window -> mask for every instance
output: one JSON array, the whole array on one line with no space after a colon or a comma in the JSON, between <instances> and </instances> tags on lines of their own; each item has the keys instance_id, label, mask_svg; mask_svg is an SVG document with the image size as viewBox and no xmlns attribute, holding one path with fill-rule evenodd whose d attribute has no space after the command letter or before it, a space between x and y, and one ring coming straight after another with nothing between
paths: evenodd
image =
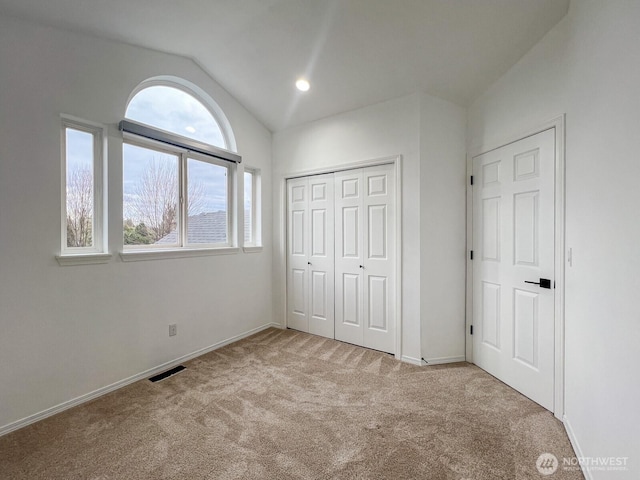
<instances>
[{"instance_id":1,"label":"window","mask_svg":"<svg viewBox=\"0 0 640 480\"><path fill-rule=\"evenodd\" d=\"M165 85L154 85L138 92L129 103L126 113L127 118L158 129L169 132L207 144L223 148L228 148L219 124L211 112L198 100L188 93L178 88Z\"/></svg>"},{"instance_id":2,"label":"window","mask_svg":"<svg viewBox=\"0 0 640 480\"><path fill-rule=\"evenodd\" d=\"M195 154L177 149L162 149L129 139L123 147L123 181L124 247L143 246L147 248L171 248L187 246L205 246L210 247L231 245L228 219L230 183L229 166Z\"/></svg>"},{"instance_id":3,"label":"window","mask_svg":"<svg viewBox=\"0 0 640 480\"><path fill-rule=\"evenodd\" d=\"M179 88L163 85L153 85L138 92L132 99L121 127L126 132L123 149L123 243L126 250L159 250L187 248L193 249L231 247L235 244L233 205L233 182L238 156L226 150L225 134L209 109L192 95Z\"/></svg>"},{"instance_id":4,"label":"window","mask_svg":"<svg viewBox=\"0 0 640 480\"><path fill-rule=\"evenodd\" d=\"M245 167L244 174L244 247L256 247L261 246L260 217L260 170Z\"/></svg>"},{"instance_id":5,"label":"window","mask_svg":"<svg viewBox=\"0 0 640 480\"><path fill-rule=\"evenodd\" d=\"M61 142L62 146L62 190L63 194L62 209L62 244L60 257L97 254L104 253L106 249L103 204L103 127L66 116L62 120Z\"/></svg>"}]
</instances>

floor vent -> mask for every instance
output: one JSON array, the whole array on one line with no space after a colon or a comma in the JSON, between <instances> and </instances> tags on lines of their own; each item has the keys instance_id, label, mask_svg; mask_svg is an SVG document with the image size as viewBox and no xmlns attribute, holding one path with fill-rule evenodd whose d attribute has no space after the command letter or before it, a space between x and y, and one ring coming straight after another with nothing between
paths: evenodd
<instances>
[{"instance_id":1,"label":"floor vent","mask_svg":"<svg viewBox=\"0 0 640 480\"><path fill-rule=\"evenodd\" d=\"M178 373L187 368L185 366L180 365L157 375L149 378L150 381L155 383L156 382L160 381Z\"/></svg>"}]
</instances>

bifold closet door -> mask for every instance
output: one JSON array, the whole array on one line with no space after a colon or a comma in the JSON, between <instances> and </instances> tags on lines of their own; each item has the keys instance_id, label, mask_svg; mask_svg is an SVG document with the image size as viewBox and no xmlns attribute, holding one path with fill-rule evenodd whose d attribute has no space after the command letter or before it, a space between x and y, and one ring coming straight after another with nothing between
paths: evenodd
<instances>
[{"instance_id":1,"label":"bifold closet door","mask_svg":"<svg viewBox=\"0 0 640 480\"><path fill-rule=\"evenodd\" d=\"M394 166L390 164L335 173L336 242L335 271L336 286L335 303L335 339L391 353L395 353L395 232L395 183Z\"/></svg>"},{"instance_id":2,"label":"bifold closet door","mask_svg":"<svg viewBox=\"0 0 640 480\"><path fill-rule=\"evenodd\" d=\"M289 180L287 184L288 206L287 299L287 319L289 327L295 329L334 339L334 184L333 173Z\"/></svg>"}]
</instances>

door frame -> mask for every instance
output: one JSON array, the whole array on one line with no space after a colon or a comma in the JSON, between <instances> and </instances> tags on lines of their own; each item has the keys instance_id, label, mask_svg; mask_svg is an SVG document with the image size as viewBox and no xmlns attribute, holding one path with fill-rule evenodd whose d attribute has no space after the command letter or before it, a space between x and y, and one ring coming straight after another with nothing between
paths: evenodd
<instances>
[{"instance_id":1,"label":"door frame","mask_svg":"<svg viewBox=\"0 0 640 480\"><path fill-rule=\"evenodd\" d=\"M394 173L396 177L395 182L396 193L395 197L396 207L396 224L395 239L396 243L395 254L396 293L395 318L395 351L394 355L397 360L406 360L402 355L402 229L402 155L396 155L332 166L283 174L280 178L280 199L282 207L279 212L281 229L280 234L279 248L284 260L281 264L279 275L283 280L279 288L283 309L283 325L288 329L287 318L287 263L288 259L287 252L287 180L297 178L338 172L388 164L393 164L395 168Z\"/></svg>"},{"instance_id":2,"label":"door frame","mask_svg":"<svg viewBox=\"0 0 640 480\"><path fill-rule=\"evenodd\" d=\"M467 157L467 176L466 207L467 231L466 240L467 250L466 273L466 338L465 352L467 362L473 363L473 339L470 333L473 319L473 265L469 255L473 247L473 193L470 178L473 173L473 158L550 129L555 129L555 184L554 188L555 198L555 213L554 226L555 230L554 249L554 268L555 288L554 311L554 414L561 422L564 416L565 354L565 257L566 253L565 242L565 113L536 127L506 138L502 140L480 145L469 150Z\"/></svg>"}]
</instances>

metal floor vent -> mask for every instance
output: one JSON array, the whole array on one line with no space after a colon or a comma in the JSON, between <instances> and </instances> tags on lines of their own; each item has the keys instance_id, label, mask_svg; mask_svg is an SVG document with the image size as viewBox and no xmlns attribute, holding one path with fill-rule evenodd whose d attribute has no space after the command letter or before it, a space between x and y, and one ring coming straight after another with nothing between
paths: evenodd
<instances>
[{"instance_id":1,"label":"metal floor vent","mask_svg":"<svg viewBox=\"0 0 640 480\"><path fill-rule=\"evenodd\" d=\"M180 365L157 375L149 378L150 381L154 383L165 379L182 371L183 370L187 368L185 366Z\"/></svg>"}]
</instances>

